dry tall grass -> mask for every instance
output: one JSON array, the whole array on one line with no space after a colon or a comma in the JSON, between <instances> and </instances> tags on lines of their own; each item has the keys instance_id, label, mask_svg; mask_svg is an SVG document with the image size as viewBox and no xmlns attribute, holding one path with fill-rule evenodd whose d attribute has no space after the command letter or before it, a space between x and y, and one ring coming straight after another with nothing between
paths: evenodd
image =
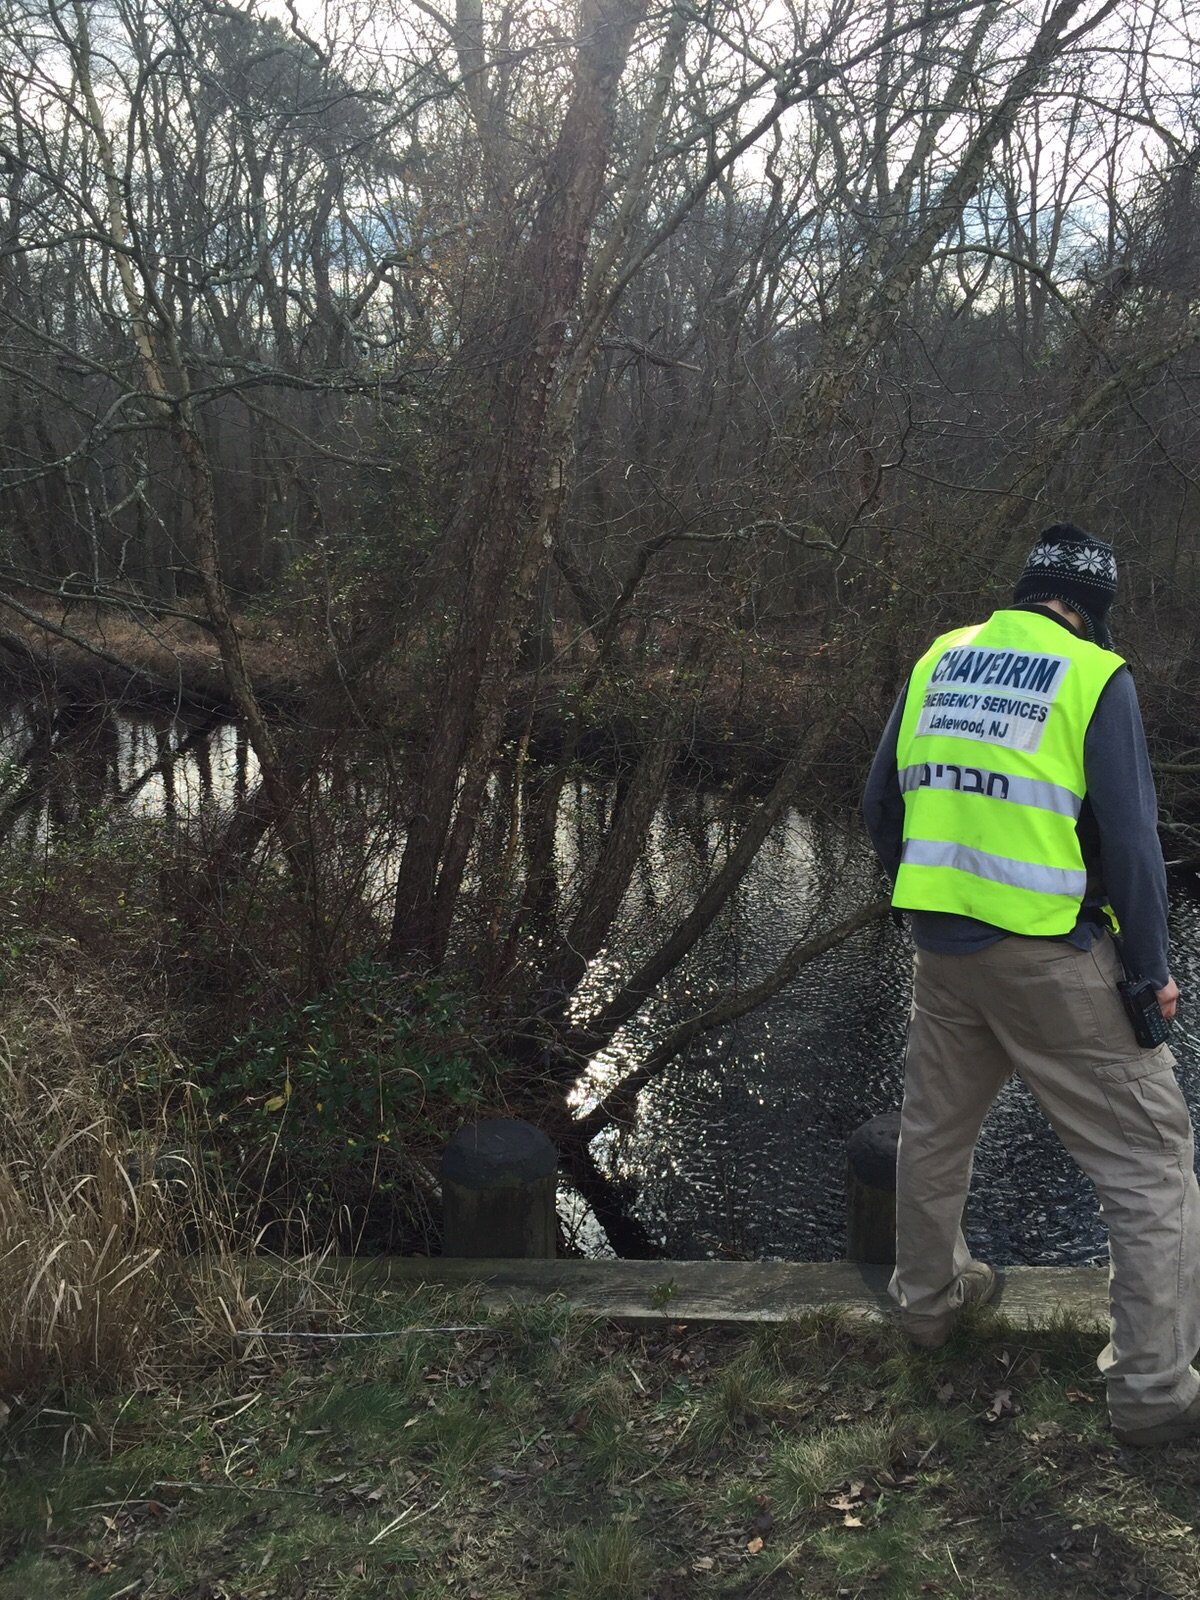
<instances>
[{"instance_id":1,"label":"dry tall grass","mask_svg":"<svg viewBox=\"0 0 1200 1600\"><path fill-rule=\"evenodd\" d=\"M37 978L7 987L0 1033L0 1421L13 1396L33 1400L81 1380L136 1386L176 1372L263 1352L246 1331L270 1326L337 1326L344 1315L349 1286L325 1270L326 1251L314 1240L306 1256L278 1263L257 1252L254 1219L242 1216L196 1154L204 1143L204 1122L184 1105L155 1102L153 1117L132 1128L114 1110L111 1044L134 1015L151 1016L148 994L115 993L111 974L73 947L61 949L41 963ZM154 1047L154 1034L141 1033L130 1049Z\"/></svg>"},{"instance_id":2,"label":"dry tall grass","mask_svg":"<svg viewBox=\"0 0 1200 1600\"><path fill-rule=\"evenodd\" d=\"M5 974L3 1026L0 1030L0 1394L23 1393L111 1370L123 1376L141 1367L152 1326L165 1304L158 1196L152 1191L140 1194L127 1177L123 1160L130 1147L102 1099L96 1042L114 1020L124 1023L121 1007L106 1000L100 973L74 941L51 938L45 929Z\"/></svg>"},{"instance_id":3,"label":"dry tall grass","mask_svg":"<svg viewBox=\"0 0 1200 1600\"><path fill-rule=\"evenodd\" d=\"M38 1393L83 1379L137 1382L162 1363L165 1353L198 1339L194 1288L181 1275L176 1247L181 1233L203 1210L201 1184L164 1184L155 1179L155 1160L166 1133L127 1128L106 1098L113 1076L102 1041L122 1034L146 995L115 995L111 975L66 941L38 950L41 960L25 962L21 980L7 984L0 1040L0 1396Z\"/></svg>"},{"instance_id":4,"label":"dry tall grass","mask_svg":"<svg viewBox=\"0 0 1200 1600\"><path fill-rule=\"evenodd\" d=\"M8 1053L0 1062L0 1391L15 1392L94 1375L136 1376L162 1342L163 1320L173 1315L161 1189L154 1181L133 1183L125 1168L128 1141L85 1084L56 1085L28 1076Z\"/></svg>"}]
</instances>

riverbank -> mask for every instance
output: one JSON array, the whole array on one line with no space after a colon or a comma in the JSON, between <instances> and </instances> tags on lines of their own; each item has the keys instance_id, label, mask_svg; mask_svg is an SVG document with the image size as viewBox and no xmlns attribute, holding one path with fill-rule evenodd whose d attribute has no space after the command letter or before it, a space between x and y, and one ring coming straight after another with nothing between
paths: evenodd
<instances>
[{"instance_id":1,"label":"riverbank","mask_svg":"<svg viewBox=\"0 0 1200 1600\"><path fill-rule=\"evenodd\" d=\"M124 614L84 601L66 602L44 592L18 591L0 629L0 681L14 697L53 683L58 693L92 703L132 710L235 715L213 637L195 605ZM727 655L697 690L699 709L681 744L677 765L681 776L708 784L768 782L792 753L852 655L846 642L827 642L802 627L795 637L765 641L731 633ZM564 633L544 666L514 674L505 723L512 741L527 739L534 756L554 759L570 744L579 760L601 772L627 767L642 746L655 709L674 692L669 666L682 652L686 631L675 624L621 652L619 667L586 681L590 646L571 646ZM295 728L353 726L360 738L382 733L392 743L418 740L427 733L432 701L421 670L429 665L427 650L392 651L386 666L374 671L370 696L347 692L337 651L350 648L266 609L237 618L247 672L263 704ZM838 759L833 736L825 764Z\"/></svg>"},{"instance_id":2,"label":"riverbank","mask_svg":"<svg viewBox=\"0 0 1200 1600\"><path fill-rule=\"evenodd\" d=\"M689 784L760 790L771 782L814 725L824 722L808 787L832 805L857 805L867 767L907 663L891 648L845 630L831 635L799 615L790 628L754 633L698 615L694 626L719 640L702 682L689 685L697 707L679 745L674 776ZM57 694L86 707L235 719L215 641L197 601L116 609L43 591L17 590L0 618L0 688L15 698L53 686ZM620 773L634 763L660 708L678 692L670 670L682 658L693 630L678 618L631 632L605 672L590 676L592 640L563 629L545 641L545 664L513 673L504 726L511 744L526 742L535 758L554 761L568 748L575 760L599 773ZM432 658L429 643L392 644L369 670L370 693L350 687L346 674L359 646L307 615L298 618L277 601L237 615L245 665L260 702L290 733L317 732L324 740L350 728L360 742L379 736L389 750L427 738L434 706L427 676ZM1196 856L1200 795L1192 734L1191 663L1158 639L1152 656L1133 655L1142 711L1159 782L1169 855Z\"/></svg>"},{"instance_id":3,"label":"riverbank","mask_svg":"<svg viewBox=\"0 0 1200 1600\"><path fill-rule=\"evenodd\" d=\"M550 1300L495 1315L462 1293L381 1289L333 1308L274 1300L263 1313L268 1329L381 1338L240 1339L240 1360L104 1395L78 1391L16 1406L0 1443L9 1489L0 1512L0 1600L313 1600L386 1600L785 1600L907 1600L960 1593L984 1600L1180 1599L1200 1586L1200 1540L1193 1525L1200 1450L1183 1444L1156 1454L1121 1450L1106 1429L1091 1330L1017 1330L986 1314L964 1327L944 1353L913 1353L894 1329L845 1323L832 1313L746 1334L694 1329L673 1321L634 1334Z\"/></svg>"},{"instance_id":4,"label":"riverbank","mask_svg":"<svg viewBox=\"0 0 1200 1600\"><path fill-rule=\"evenodd\" d=\"M9 591L0 619L0 680L14 696L51 685L59 694L134 710L235 714L235 704L226 686L215 639L201 608L130 600L128 607L99 606L88 601L62 599L47 591ZM266 619L237 619L245 643L247 668L263 703L276 708L299 707L304 700L306 672L300 652L283 627Z\"/></svg>"}]
</instances>

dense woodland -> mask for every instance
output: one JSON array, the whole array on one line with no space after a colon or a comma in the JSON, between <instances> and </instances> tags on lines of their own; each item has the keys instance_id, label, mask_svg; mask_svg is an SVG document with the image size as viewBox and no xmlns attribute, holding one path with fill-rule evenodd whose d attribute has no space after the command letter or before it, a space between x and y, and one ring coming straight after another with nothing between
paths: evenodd
<instances>
[{"instance_id":1,"label":"dense woodland","mask_svg":"<svg viewBox=\"0 0 1200 1600\"><path fill-rule=\"evenodd\" d=\"M256 773L235 806L131 845L88 820L46 835L39 868L14 867L10 989L34 1015L49 929L68 929L88 984L127 997L123 1018L80 1016L77 1056L128 1062L129 1038L151 1039L158 1068L236 1085L225 1127L286 1101L297 1151L336 1135L327 1083L291 1071L313 1040L288 1019L320 1013L322 1069L340 1080L346 1114L389 1131L391 1179L436 1202L427 1149L464 1103L520 1110L556 1134L590 1198L620 1226L587 1141L632 1114L638 1089L697 1038L786 986L809 958L879 916L879 885L836 876L784 961L749 988L712 997L581 1122L565 1106L582 1066L621 1033L733 901L773 828L798 799L848 823L874 739L914 651L936 630L1002 600L1039 526L1068 516L1114 541L1123 567L1117 637L1138 671L1175 856L1195 851L1200 482L1200 60L1187 7L1140 0L817 0L817 4L355 0L303 7L188 0L5 0L0 22L0 652L13 697L33 707L4 768L4 827L86 749L115 707L155 697L181 719L235 715ZM681 775L720 785L729 802L706 875L639 962L621 961L620 914L668 785ZM611 777L593 849L563 868L558 829L564 787L599 764ZM361 1061L424 1081L422 1111L350 1092ZM403 1004L427 1020L383 1042L363 1018ZM600 952L615 953L620 977L598 999L585 981ZM246 1012L275 1031L246 1068ZM236 1148L262 1188L252 1120ZM123 933L116 892L150 924Z\"/></svg>"}]
</instances>

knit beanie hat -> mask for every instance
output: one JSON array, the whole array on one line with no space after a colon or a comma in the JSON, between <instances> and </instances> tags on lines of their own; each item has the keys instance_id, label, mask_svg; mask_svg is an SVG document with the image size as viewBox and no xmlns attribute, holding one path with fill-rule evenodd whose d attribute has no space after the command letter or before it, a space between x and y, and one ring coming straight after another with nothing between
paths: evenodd
<instances>
[{"instance_id":1,"label":"knit beanie hat","mask_svg":"<svg viewBox=\"0 0 1200 1600\"><path fill-rule=\"evenodd\" d=\"M1118 574L1113 546L1069 522L1055 523L1042 531L1029 556L1014 590L1014 602L1058 599L1083 617L1090 640L1111 650L1113 641L1106 622L1107 613L1116 592Z\"/></svg>"}]
</instances>

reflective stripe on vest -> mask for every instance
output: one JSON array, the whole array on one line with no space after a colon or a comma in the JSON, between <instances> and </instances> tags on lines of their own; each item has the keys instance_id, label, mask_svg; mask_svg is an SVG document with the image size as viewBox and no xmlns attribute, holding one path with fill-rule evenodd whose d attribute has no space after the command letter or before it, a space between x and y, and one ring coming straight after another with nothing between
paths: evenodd
<instances>
[{"instance_id":1,"label":"reflective stripe on vest","mask_svg":"<svg viewBox=\"0 0 1200 1600\"><path fill-rule=\"evenodd\" d=\"M1021 861L951 842L909 838L904 841L902 859L905 864L935 867L950 867L990 881L1033 891L1040 894L1073 896L1081 900L1086 888L1086 871L1063 869Z\"/></svg>"},{"instance_id":2,"label":"reflective stripe on vest","mask_svg":"<svg viewBox=\"0 0 1200 1600\"><path fill-rule=\"evenodd\" d=\"M1088 724L1105 684L1123 663L1120 657L1089 642L1044 613L1001 610L985 622L941 636L913 668L897 739L898 778L904 801L903 847L892 900L898 907L964 914L1014 932L1036 935L1066 934L1074 925L1086 888L1086 873L1076 827L1085 791L1083 744Z\"/></svg>"}]
</instances>

